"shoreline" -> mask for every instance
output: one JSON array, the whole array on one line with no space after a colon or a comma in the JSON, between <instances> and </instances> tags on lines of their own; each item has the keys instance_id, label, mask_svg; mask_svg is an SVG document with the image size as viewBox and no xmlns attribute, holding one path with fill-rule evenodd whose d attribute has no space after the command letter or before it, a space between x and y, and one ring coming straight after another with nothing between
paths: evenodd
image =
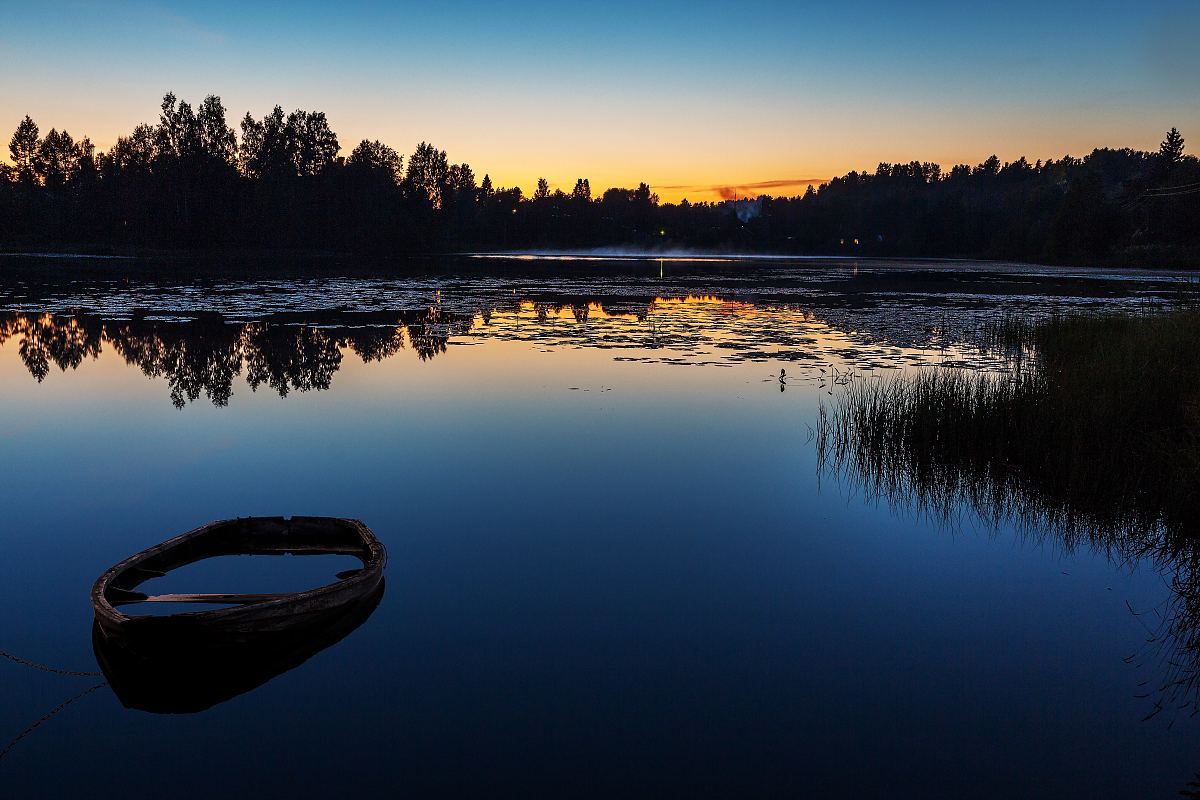
<instances>
[{"instance_id":1,"label":"shoreline","mask_svg":"<svg viewBox=\"0 0 1200 800\"><path fill-rule=\"evenodd\" d=\"M619 248L569 249L533 248L509 251L478 250L397 254L372 254L311 250L253 249L249 250L133 249L121 252L113 248L67 247L60 249L11 249L0 246L0 269L9 260L52 261L61 260L81 267L95 261L164 266L174 262L207 265L217 261L257 262L265 271L278 272L272 266L283 266L283 262L303 262L310 268L335 263L343 270L350 266L355 271L382 265L410 265L441 260L450 260L464 263L519 262L525 265L547 266L556 263L583 264L589 262L664 262L682 264L732 264L740 262L761 266L827 262L907 263L937 265L961 264L976 267L997 266L1009 271L1025 271L1079 269L1092 271L1121 270L1165 274L1200 274L1200 260L1177 264L1170 259L1152 261L1124 259L1064 263L1024 261L974 256L926 256L883 254L868 255L749 253L669 251L638 251Z\"/></svg>"}]
</instances>

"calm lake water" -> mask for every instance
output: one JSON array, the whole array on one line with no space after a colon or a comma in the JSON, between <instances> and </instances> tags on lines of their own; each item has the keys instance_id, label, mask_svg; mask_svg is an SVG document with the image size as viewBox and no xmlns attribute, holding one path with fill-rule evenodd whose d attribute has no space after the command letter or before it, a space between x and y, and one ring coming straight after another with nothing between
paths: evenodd
<instances>
[{"instance_id":1,"label":"calm lake water","mask_svg":"<svg viewBox=\"0 0 1200 800\"><path fill-rule=\"evenodd\" d=\"M251 515L331 515L363 519L389 548L385 593L377 609L351 634L265 684L197 714L167 715L127 709L105 684L33 727L58 705L103 682L103 677L54 674L0 658L0 748L0 791L5 797L457 795L1079 797L1174 797L1200 769L1200 723L1186 706L1151 717L1163 656L1147 649L1147 623L1170 598L1171 563L1129 562L1004 524L993 528L964 513L952 528L865 494L852 480L819 472L812 432L818 410L842 389L835 374L868 381L919 368L1001 368L971 345L976 330L1000 315L1169 304L1185 284L1169 274L919 262L465 258L418 265L296 264L289 279L255 265L231 265L195 280L188 264L0 258L0 446L10 470L1 485L0 650L69 672L96 672L88 591L100 572L130 554L210 520ZM323 584L345 563L289 558L227 558L169 576L172 591L283 591Z\"/></svg>"}]
</instances>

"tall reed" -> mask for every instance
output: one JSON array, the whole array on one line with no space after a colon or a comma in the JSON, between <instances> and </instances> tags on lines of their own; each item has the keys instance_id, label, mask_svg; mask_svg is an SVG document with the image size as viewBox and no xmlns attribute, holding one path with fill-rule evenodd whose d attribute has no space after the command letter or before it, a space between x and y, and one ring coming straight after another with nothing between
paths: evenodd
<instances>
[{"instance_id":1,"label":"tall reed","mask_svg":"<svg viewBox=\"0 0 1200 800\"><path fill-rule=\"evenodd\" d=\"M1029 534L1051 538L1070 548L1084 543L1125 562L1151 561L1170 576L1175 598L1156 635L1168 677L1161 688L1159 703L1185 695L1200 710L1200 556L1200 311L1181 310L1158 314L1057 316L1034 322L1004 317L988 334L988 346L1009 356L1011 370L1000 374L933 367L891 379L856 381L818 412L817 441L820 469L853 478L866 492L947 520L967 508L990 522L1016 522Z\"/></svg>"}]
</instances>

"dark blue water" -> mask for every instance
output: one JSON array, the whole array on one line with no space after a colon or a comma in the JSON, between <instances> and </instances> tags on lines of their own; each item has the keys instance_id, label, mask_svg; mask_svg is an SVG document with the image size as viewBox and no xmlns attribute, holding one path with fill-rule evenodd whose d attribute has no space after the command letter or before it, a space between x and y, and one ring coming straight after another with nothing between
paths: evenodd
<instances>
[{"instance_id":1,"label":"dark blue water","mask_svg":"<svg viewBox=\"0 0 1200 800\"><path fill-rule=\"evenodd\" d=\"M1148 719L1157 664L1145 657L1145 618L1170 598L1162 570L965 517L952 529L863 495L851 482L819 477L811 431L833 367L869 374L944 362L989 366L963 342L980 317L1017 307L1040 313L1060 307L1144 303L1171 293L1167 276L1055 273L1013 288L1001 269L948 289L921 267L888 267L700 265L678 271L647 261L564 278L473 267L413 276L292 281L152 281L97 272L64 286L39 274L8 283L0 358L0 450L8 467L0 486L0 650L71 671L95 671L88 592L98 574L125 556L210 520L249 515L328 515L362 518L388 547L387 589L379 608L351 635L260 687L196 715L161 715L126 709L106 686L82 697L14 744L0 760L4 797L463 795L1075 797L1172 797L1200 767L1200 728L1185 709ZM52 674L0 659L0 741L16 736L62 702L105 679ZM221 592L253 583L247 559L186 574L176 590ZM333 579L324 561L286 558L271 563L272 579L299 588ZM378 343L399 329L400 347L375 359Z\"/></svg>"}]
</instances>

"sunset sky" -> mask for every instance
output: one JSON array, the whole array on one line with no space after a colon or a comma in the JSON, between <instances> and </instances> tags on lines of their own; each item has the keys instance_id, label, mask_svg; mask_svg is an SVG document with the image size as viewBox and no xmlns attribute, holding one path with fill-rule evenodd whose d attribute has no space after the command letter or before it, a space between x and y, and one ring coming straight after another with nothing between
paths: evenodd
<instances>
[{"instance_id":1,"label":"sunset sky","mask_svg":"<svg viewBox=\"0 0 1200 800\"><path fill-rule=\"evenodd\" d=\"M406 154L426 139L499 185L518 185L530 193L540 175L569 190L577 177L588 177L594 190L646 181L665 199L716 199L722 186L742 194L796 194L807 184L885 161L979 162L995 151L1002 159L1086 154L1096 145L1154 148L1173 124L1200 146L1200 50L1189 40L1200 25L1195 2L1013 2L988 8L968 3L792 2L427 3L307 2L103 2L3 3L0 9L0 122L4 142L26 112L47 132L52 126L89 137L103 150L137 123L156 119L158 101L168 89L196 105L208 92L221 95L234 125L247 110L260 117L274 105L326 111L346 154L362 137L378 138Z\"/></svg>"}]
</instances>

